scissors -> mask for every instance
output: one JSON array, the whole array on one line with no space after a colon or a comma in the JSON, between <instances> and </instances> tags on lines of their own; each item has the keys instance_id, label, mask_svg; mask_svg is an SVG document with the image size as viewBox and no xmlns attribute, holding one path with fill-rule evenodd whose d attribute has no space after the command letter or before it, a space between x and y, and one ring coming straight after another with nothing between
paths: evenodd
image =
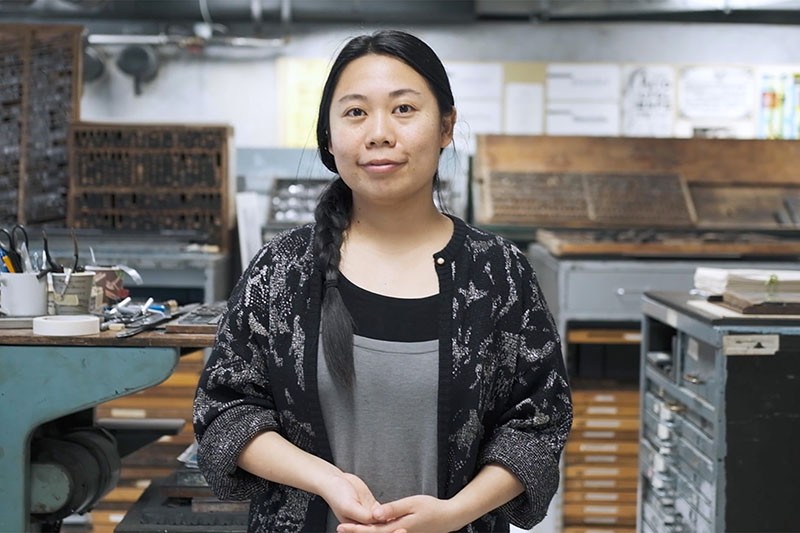
<instances>
[{"instance_id":1,"label":"scissors","mask_svg":"<svg viewBox=\"0 0 800 533\"><path fill-rule=\"evenodd\" d=\"M54 261L50 253L47 235L43 228L42 232L44 247L44 252L46 264L46 268L42 269L37 277L40 279L44 277L49 272L54 272L59 273L64 272L64 268L60 265Z\"/></svg>"},{"instance_id":2,"label":"scissors","mask_svg":"<svg viewBox=\"0 0 800 533\"><path fill-rule=\"evenodd\" d=\"M22 225L16 224L9 230L5 228L0 228L0 237L0 248L9 259L15 272L21 273L24 269L23 258L22 254L23 246L26 251L29 249L29 241L27 232Z\"/></svg>"}]
</instances>

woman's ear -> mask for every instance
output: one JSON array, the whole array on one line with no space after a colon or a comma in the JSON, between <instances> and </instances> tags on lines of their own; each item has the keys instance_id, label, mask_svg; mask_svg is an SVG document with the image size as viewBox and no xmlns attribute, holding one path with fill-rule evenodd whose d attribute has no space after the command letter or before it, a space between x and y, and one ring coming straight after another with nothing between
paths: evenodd
<instances>
[{"instance_id":1,"label":"woman's ear","mask_svg":"<svg viewBox=\"0 0 800 533\"><path fill-rule=\"evenodd\" d=\"M442 136L440 148L445 148L452 142L454 135L454 128L457 117L457 112L455 107L453 107L448 115L442 116Z\"/></svg>"}]
</instances>

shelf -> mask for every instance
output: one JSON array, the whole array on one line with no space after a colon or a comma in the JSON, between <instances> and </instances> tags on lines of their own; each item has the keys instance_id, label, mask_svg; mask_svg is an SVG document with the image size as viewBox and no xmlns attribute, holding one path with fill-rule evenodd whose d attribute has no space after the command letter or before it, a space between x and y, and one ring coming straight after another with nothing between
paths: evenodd
<instances>
[{"instance_id":1,"label":"shelf","mask_svg":"<svg viewBox=\"0 0 800 533\"><path fill-rule=\"evenodd\" d=\"M639 344L641 341L641 332L637 329L606 329L582 328L578 329L570 328L567 334L567 342L570 344Z\"/></svg>"}]
</instances>

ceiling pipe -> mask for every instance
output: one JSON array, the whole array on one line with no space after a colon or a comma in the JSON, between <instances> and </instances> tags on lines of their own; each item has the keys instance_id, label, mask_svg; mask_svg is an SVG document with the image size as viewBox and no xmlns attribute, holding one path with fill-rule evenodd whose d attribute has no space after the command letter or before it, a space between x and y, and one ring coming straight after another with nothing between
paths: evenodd
<instances>
[{"instance_id":1,"label":"ceiling pipe","mask_svg":"<svg viewBox=\"0 0 800 533\"><path fill-rule=\"evenodd\" d=\"M291 4L291 0L281 0L281 9L280 16L281 22L284 26L288 26L291 22L292 14Z\"/></svg>"},{"instance_id":2,"label":"ceiling pipe","mask_svg":"<svg viewBox=\"0 0 800 533\"><path fill-rule=\"evenodd\" d=\"M96 45L144 45L161 46L172 45L184 48L212 46L227 46L260 49L275 49L285 46L288 40L287 38L266 38L213 36L206 39L194 36L158 34L152 35L98 34L91 34L87 37L89 44Z\"/></svg>"},{"instance_id":3,"label":"ceiling pipe","mask_svg":"<svg viewBox=\"0 0 800 533\"><path fill-rule=\"evenodd\" d=\"M445 23L452 20L475 19L475 0L402 0L367 2L360 0L294 0L96 0L90 4L68 2L64 0L37 0L30 4L23 4L0 2L0 17L9 14L61 19L67 18L103 21L149 21L174 22L213 21L222 24L257 20L253 12L259 13L262 20L268 19L297 22L330 22L433 21Z\"/></svg>"},{"instance_id":4,"label":"ceiling pipe","mask_svg":"<svg viewBox=\"0 0 800 533\"><path fill-rule=\"evenodd\" d=\"M0 20L13 16L41 20L45 19L76 22L115 23L121 27L134 22L187 23L200 22L206 19L223 24L249 22L266 25L270 20L277 24L299 23L394 22L412 23L421 21L443 23L493 19L566 21L575 20L674 20L680 16L682 20L705 19L712 16L721 21L758 21L768 16L777 23L783 19L797 21L800 16L800 0L424 0L400 0L373 2L361 0L234 0L31 0L0 0Z\"/></svg>"}]
</instances>

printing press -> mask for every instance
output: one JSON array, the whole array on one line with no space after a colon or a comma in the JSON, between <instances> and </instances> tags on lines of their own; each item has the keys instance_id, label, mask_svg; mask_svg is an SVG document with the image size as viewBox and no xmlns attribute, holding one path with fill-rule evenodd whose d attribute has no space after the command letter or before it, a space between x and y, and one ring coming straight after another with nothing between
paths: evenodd
<instances>
[{"instance_id":1,"label":"printing press","mask_svg":"<svg viewBox=\"0 0 800 533\"><path fill-rule=\"evenodd\" d=\"M157 384L169 377L183 352L209 346L214 338L211 334L148 332L120 340L113 331L105 331L95 335L50 337L33 335L30 329L0 329L0 360L4 361L0 381L0 397L6 407L0 414L3 430L0 434L0 487L0 531L57 531L62 519L71 514L85 512L116 485L120 468L120 458L164 435L173 434L181 429L185 422L181 419L126 421L95 419L93 407L111 399L131 394Z\"/></svg>"}]
</instances>

